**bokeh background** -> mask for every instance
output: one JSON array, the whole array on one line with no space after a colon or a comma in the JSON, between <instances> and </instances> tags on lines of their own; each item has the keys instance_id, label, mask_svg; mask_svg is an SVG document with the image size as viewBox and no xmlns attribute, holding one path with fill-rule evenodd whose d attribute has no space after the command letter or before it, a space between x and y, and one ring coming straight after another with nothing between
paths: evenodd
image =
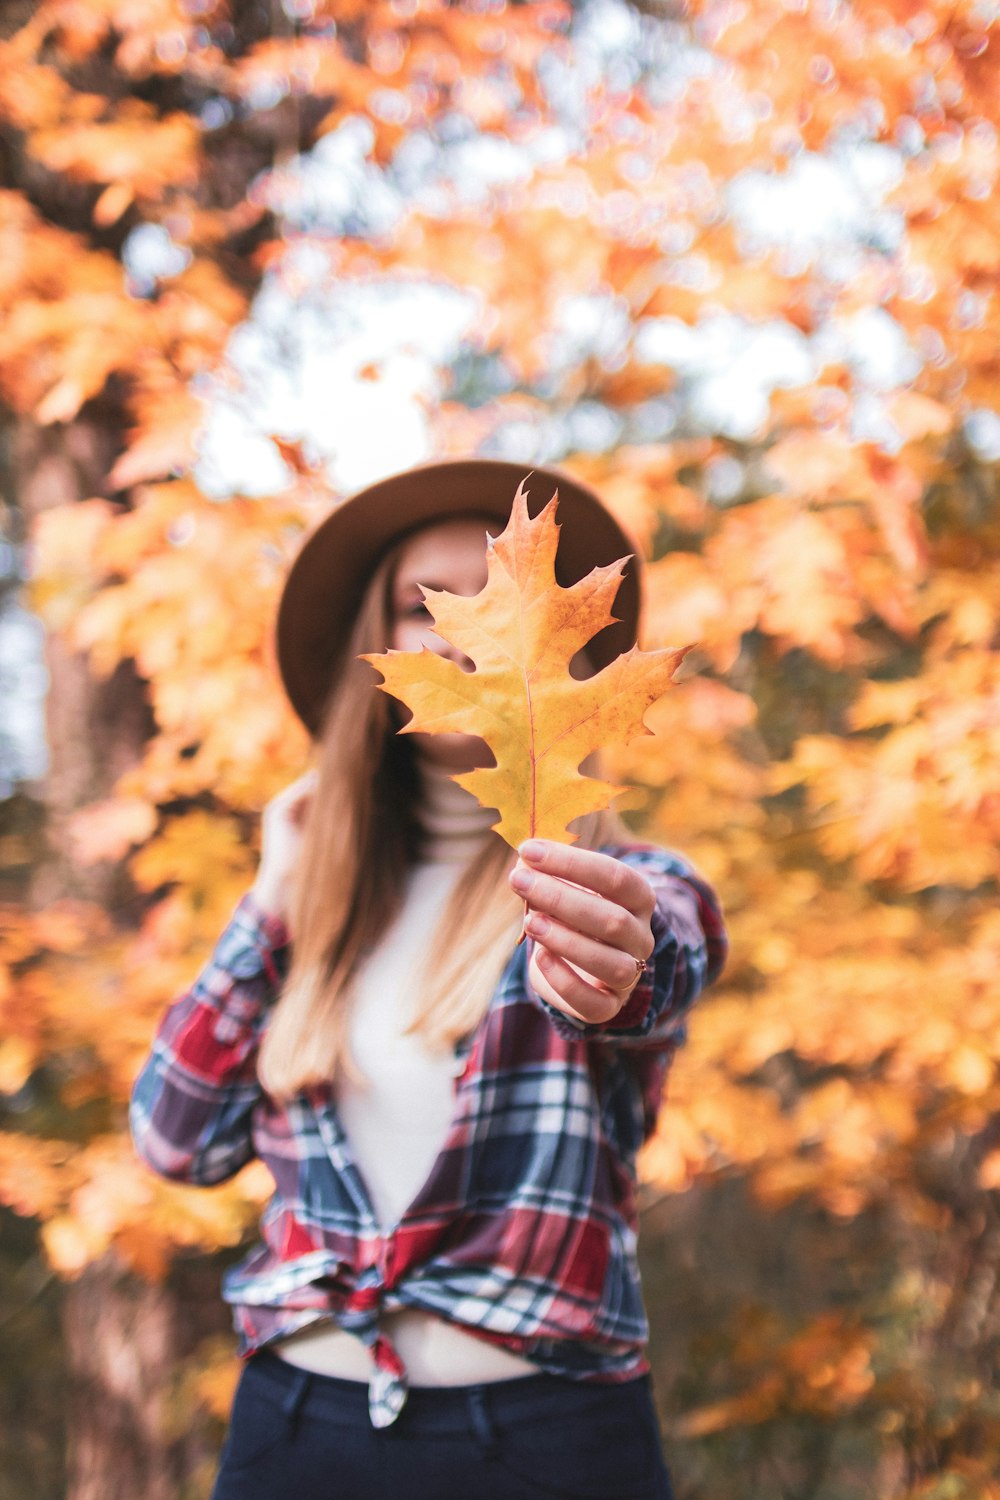
<instances>
[{"instance_id":1,"label":"bokeh background","mask_svg":"<svg viewBox=\"0 0 1000 1500\"><path fill-rule=\"evenodd\" d=\"M0 1346L0 1500L199 1500L207 1494L236 1370L217 1277L252 1232L269 1184L259 1166L211 1192L158 1183L132 1156L123 1121L128 1087L160 1009L191 978L253 871L260 806L302 768L308 749L276 683L270 628L279 580L303 533L340 494L428 456L473 453L564 465L598 486L649 557L648 645L696 643L683 684L649 716L657 734L614 755L632 826L687 853L722 891L734 938L728 975L698 1008L642 1171L644 1267L663 1429L681 1500L996 1500L1000 1454L1000 1125L1000 853L1000 323L1000 9L994 0L685 0L8 0L0 9L0 793Z\"/></svg>"}]
</instances>

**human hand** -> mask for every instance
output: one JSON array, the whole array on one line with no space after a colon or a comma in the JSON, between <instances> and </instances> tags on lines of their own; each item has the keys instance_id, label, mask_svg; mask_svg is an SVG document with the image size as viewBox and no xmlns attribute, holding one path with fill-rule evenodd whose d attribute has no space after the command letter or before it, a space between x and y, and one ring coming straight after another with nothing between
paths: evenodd
<instances>
[{"instance_id":1,"label":"human hand","mask_svg":"<svg viewBox=\"0 0 1000 1500\"><path fill-rule=\"evenodd\" d=\"M565 1014L587 1023L606 1023L617 1015L631 994L655 945L650 921L655 905L653 890L642 874L612 856L547 840L530 840L519 849L520 857L508 879L526 905L525 932L536 940L530 967L531 983L542 997Z\"/></svg>"},{"instance_id":2,"label":"human hand","mask_svg":"<svg viewBox=\"0 0 1000 1500\"><path fill-rule=\"evenodd\" d=\"M317 787L317 772L311 769L273 797L267 804L262 815L262 844L260 865L251 892L256 904L267 915L287 922L289 889L301 848L303 819Z\"/></svg>"}]
</instances>

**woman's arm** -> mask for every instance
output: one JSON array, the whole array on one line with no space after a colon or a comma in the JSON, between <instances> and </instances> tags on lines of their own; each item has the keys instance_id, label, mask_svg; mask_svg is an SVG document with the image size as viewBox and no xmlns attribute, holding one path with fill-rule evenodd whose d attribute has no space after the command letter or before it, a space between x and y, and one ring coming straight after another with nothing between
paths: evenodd
<instances>
[{"instance_id":1,"label":"woman's arm","mask_svg":"<svg viewBox=\"0 0 1000 1500\"><path fill-rule=\"evenodd\" d=\"M529 960L529 980L561 1033L577 1036L582 1033L625 1046L655 1047L680 1040L685 1014L700 991L720 973L728 950L719 902L711 889L678 855L647 845L622 846L610 852L597 852L547 841L532 841L537 852L524 845L510 882L527 903L526 929L533 942Z\"/></svg>"},{"instance_id":2,"label":"woman's arm","mask_svg":"<svg viewBox=\"0 0 1000 1500\"><path fill-rule=\"evenodd\" d=\"M315 788L315 774L310 771L272 798L264 812L261 862L253 888L238 906L210 961L190 989L170 1007L159 1025L150 1055L134 1087L129 1119L137 1151L156 1171L169 1178L199 1184L217 1183L231 1176L253 1156L252 1111L261 1094L256 1068L260 1038L268 1010L276 998L288 967L287 895L300 848L302 817Z\"/></svg>"},{"instance_id":3,"label":"woman's arm","mask_svg":"<svg viewBox=\"0 0 1000 1500\"><path fill-rule=\"evenodd\" d=\"M287 933L281 919L263 913L251 893L242 899L209 961L190 989L169 1007L157 1030L150 1054L133 1088L129 1120L136 1150L151 1167L166 1178L202 1185L217 1183L234 1175L254 1154L251 1111L262 1093L256 1071L257 1048L267 1011L279 991L285 968Z\"/></svg>"}]
</instances>

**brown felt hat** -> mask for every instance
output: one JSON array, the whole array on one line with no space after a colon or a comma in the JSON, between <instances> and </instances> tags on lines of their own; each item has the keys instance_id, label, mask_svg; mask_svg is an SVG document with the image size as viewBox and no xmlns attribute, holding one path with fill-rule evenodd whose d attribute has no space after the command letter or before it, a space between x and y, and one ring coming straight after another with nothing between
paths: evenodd
<instances>
[{"instance_id":1,"label":"brown felt hat","mask_svg":"<svg viewBox=\"0 0 1000 1500\"><path fill-rule=\"evenodd\" d=\"M640 560L635 544L592 490L559 469L484 459L462 459L425 464L377 482L339 504L308 536L289 571L281 598L277 622L277 659L291 704L311 734L318 735L326 702L339 674L353 623L368 581L383 554L406 536L430 524L474 513L496 518L495 536L506 526L518 485L524 480L531 515L536 515L558 489L559 543L555 575L563 587L577 581L592 569L631 554L614 606L618 622L601 631L587 648L596 672L635 642L640 608Z\"/></svg>"}]
</instances>

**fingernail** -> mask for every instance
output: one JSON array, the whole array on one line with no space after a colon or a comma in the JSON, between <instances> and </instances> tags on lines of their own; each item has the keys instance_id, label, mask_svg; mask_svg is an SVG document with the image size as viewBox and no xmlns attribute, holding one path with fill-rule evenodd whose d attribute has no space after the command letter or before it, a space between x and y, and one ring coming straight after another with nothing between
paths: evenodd
<instances>
[{"instance_id":1,"label":"fingernail","mask_svg":"<svg viewBox=\"0 0 1000 1500\"><path fill-rule=\"evenodd\" d=\"M545 849L543 844L537 840L527 840L520 845L518 851L521 856L526 859L539 861L544 857Z\"/></svg>"},{"instance_id":2,"label":"fingernail","mask_svg":"<svg viewBox=\"0 0 1000 1500\"><path fill-rule=\"evenodd\" d=\"M522 894L526 893L531 887L534 878L531 872L520 866L516 866L510 877L510 882L513 888L518 892Z\"/></svg>"},{"instance_id":3,"label":"fingernail","mask_svg":"<svg viewBox=\"0 0 1000 1500\"><path fill-rule=\"evenodd\" d=\"M526 920L524 924L527 931L531 934L537 936L542 936L548 931L550 924L547 918L537 913L532 913Z\"/></svg>"}]
</instances>

